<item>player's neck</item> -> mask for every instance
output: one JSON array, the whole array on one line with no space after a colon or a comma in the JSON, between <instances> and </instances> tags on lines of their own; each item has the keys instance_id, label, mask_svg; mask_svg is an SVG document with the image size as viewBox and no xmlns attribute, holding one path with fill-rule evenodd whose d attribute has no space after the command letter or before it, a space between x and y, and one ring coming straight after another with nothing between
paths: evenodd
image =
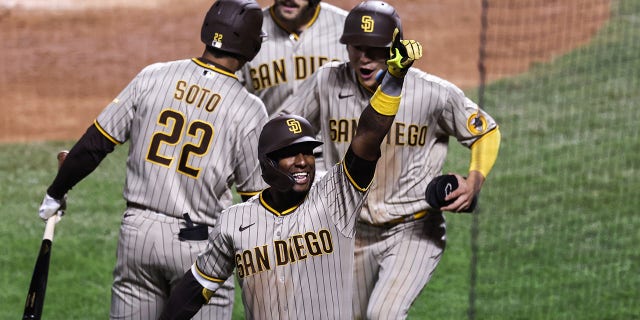
<instances>
[{"instance_id":1,"label":"player's neck","mask_svg":"<svg viewBox=\"0 0 640 320\"><path fill-rule=\"evenodd\" d=\"M206 63L231 73L235 73L242 66L240 61L238 59L231 57L216 57L211 54L205 50L205 52L198 59L205 63Z\"/></svg>"},{"instance_id":2,"label":"player's neck","mask_svg":"<svg viewBox=\"0 0 640 320\"><path fill-rule=\"evenodd\" d=\"M273 188L267 188L263 193L263 197L267 204L277 211L282 212L297 206L303 202L308 192L302 193L289 190L290 191L278 191Z\"/></svg>"}]
</instances>

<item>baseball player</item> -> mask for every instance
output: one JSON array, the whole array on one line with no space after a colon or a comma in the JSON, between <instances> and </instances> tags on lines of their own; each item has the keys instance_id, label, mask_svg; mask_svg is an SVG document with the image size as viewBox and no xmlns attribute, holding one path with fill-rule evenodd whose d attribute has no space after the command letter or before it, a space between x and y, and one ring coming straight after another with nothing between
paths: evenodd
<instances>
[{"instance_id":1,"label":"baseball player","mask_svg":"<svg viewBox=\"0 0 640 320\"><path fill-rule=\"evenodd\" d=\"M263 38L261 9L254 0L217 0L206 14L201 31L201 40L207 45L201 57L153 64L143 69L101 113L71 150L55 179L48 189L39 211L40 218L46 219L53 215L60 206L66 194L74 185L92 172L114 147L128 141L129 147L123 196L127 204L121 224L112 292L110 318L115 319L157 319L162 310L172 287L190 267L193 261L206 247L208 233L218 222L220 211L232 204L231 184L235 183L239 193L246 199L267 187L259 174L259 164L256 158L259 130L268 120L264 103L246 91L234 73L259 51ZM231 319L234 297L233 278L224 283L197 318Z\"/></svg>"},{"instance_id":2,"label":"baseball player","mask_svg":"<svg viewBox=\"0 0 640 320\"><path fill-rule=\"evenodd\" d=\"M382 152L375 178L357 224L354 270L354 315L356 319L405 319L411 305L429 280L441 258L445 245L445 222L441 211L465 211L471 204L496 160L500 139L500 132L494 119L465 96L459 88L435 76L411 67L406 74L400 110L381 148ZM357 116L363 109L378 85L376 75L385 69L391 35L396 28L402 30L400 18L393 6L381 1L366 1L355 6L347 16L341 42L347 45L349 63L332 63L319 69L314 75L301 84L297 93L285 102L280 113L297 114L306 118L322 136L325 163L335 163L344 155L356 132ZM446 200L456 199L450 205L431 209L425 198L425 189L432 178L441 174L450 136L471 150L471 164L466 178L456 175L460 186Z\"/></svg>"},{"instance_id":3,"label":"baseball player","mask_svg":"<svg viewBox=\"0 0 640 320\"><path fill-rule=\"evenodd\" d=\"M273 5L263 9L264 24L263 28L269 36L264 42L260 51L252 61L245 64L239 75L249 92L257 95L265 104L269 115L274 116L275 110L279 108L284 100L297 90L298 85L322 65L331 61L346 61L348 57L344 49L344 45L339 42L347 12L330 4L316 0L274 0ZM316 158L319 168L324 169L321 147L316 152Z\"/></svg>"},{"instance_id":4,"label":"baseball player","mask_svg":"<svg viewBox=\"0 0 640 320\"><path fill-rule=\"evenodd\" d=\"M319 0L275 0L272 6L263 9L264 24L263 28L269 36L264 42L260 51L256 57L242 68L241 77L246 83L247 89L262 99L270 116L290 94L295 92L300 82L309 76L322 65L331 61L346 61L347 57L344 47L339 41L347 12L339 8Z\"/></svg>"},{"instance_id":5,"label":"baseball player","mask_svg":"<svg viewBox=\"0 0 640 320\"><path fill-rule=\"evenodd\" d=\"M352 315L351 295L355 223L361 206L373 177L382 142L398 110L404 70L420 57L421 47L414 41L395 41L395 55L388 61L390 67L380 86L361 113L359 126L342 161L336 165L318 182L314 182L315 168L314 148L321 144L315 137L312 127L304 118L293 115L275 117L266 124L260 136L258 151L263 178L271 186L249 201L231 207L223 212L219 222L210 235L210 242L206 251L201 254L172 293L161 319L187 319L198 310L232 273L234 268L241 286L246 318L251 319L350 319Z\"/></svg>"}]
</instances>

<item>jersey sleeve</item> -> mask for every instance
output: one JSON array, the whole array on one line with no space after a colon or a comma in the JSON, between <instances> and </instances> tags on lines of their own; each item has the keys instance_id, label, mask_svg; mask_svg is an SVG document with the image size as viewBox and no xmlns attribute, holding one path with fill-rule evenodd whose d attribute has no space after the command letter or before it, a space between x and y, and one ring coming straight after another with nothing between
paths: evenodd
<instances>
[{"instance_id":1,"label":"jersey sleeve","mask_svg":"<svg viewBox=\"0 0 640 320\"><path fill-rule=\"evenodd\" d=\"M191 269L194 276L199 283L204 287L212 291L217 290L232 274L235 267L234 255L233 238L231 234L224 229L230 224L227 220L228 215L223 211L219 221L210 233L207 247L197 258Z\"/></svg>"},{"instance_id":2,"label":"jersey sleeve","mask_svg":"<svg viewBox=\"0 0 640 320\"><path fill-rule=\"evenodd\" d=\"M143 94L145 84L148 84L148 76L159 64L155 64L144 68L118 95L98 116L95 122L96 126L101 133L111 141L117 144L121 144L129 139L134 117L137 109L141 104L140 100Z\"/></svg>"},{"instance_id":3,"label":"jersey sleeve","mask_svg":"<svg viewBox=\"0 0 640 320\"><path fill-rule=\"evenodd\" d=\"M258 143L260 133L268 118L264 105L255 97L255 106L251 109L256 110L252 115L247 115L247 122L244 126L235 148L235 152L237 160L237 165L234 173L235 177L236 189L241 196L252 196L269 186L262 179L258 156Z\"/></svg>"},{"instance_id":4,"label":"jersey sleeve","mask_svg":"<svg viewBox=\"0 0 640 320\"><path fill-rule=\"evenodd\" d=\"M469 147L476 141L496 127L497 123L488 113L483 110L474 102L464 95L460 89L450 84L447 90L448 94L442 116L439 122L441 127L450 135L455 136L462 145Z\"/></svg>"},{"instance_id":5,"label":"jersey sleeve","mask_svg":"<svg viewBox=\"0 0 640 320\"><path fill-rule=\"evenodd\" d=\"M344 158L341 162L334 165L317 183L317 188L312 188L312 192L319 194L309 194L306 199L316 199L308 201L316 201L315 207L329 208L327 211L331 213L331 218L334 222L338 230L346 237L350 238L355 235L355 225L360 212L369 189L375 168L375 162L371 162L360 159L352 152L348 151Z\"/></svg>"}]
</instances>

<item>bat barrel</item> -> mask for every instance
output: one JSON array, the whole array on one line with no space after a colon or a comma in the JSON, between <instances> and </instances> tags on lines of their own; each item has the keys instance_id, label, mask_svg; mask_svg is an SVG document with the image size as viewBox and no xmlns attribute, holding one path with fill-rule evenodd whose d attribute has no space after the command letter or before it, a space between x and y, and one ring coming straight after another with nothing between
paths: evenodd
<instances>
[{"instance_id":1,"label":"bat barrel","mask_svg":"<svg viewBox=\"0 0 640 320\"><path fill-rule=\"evenodd\" d=\"M52 244L51 240L45 239L41 245L40 252L38 256L32 277L29 290L25 304L23 315L23 319L40 319L42 312L47 284L50 259Z\"/></svg>"}]
</instances>

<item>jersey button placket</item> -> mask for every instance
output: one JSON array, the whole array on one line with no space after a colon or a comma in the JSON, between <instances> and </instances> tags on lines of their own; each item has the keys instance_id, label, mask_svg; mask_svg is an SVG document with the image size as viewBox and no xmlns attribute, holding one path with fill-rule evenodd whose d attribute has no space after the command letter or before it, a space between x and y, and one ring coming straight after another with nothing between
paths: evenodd
<instances>
[{"instance_id":1,"label":"jersey button placket","mask_svg":"<svg viewBox=\"0 0 640 320\"><path fill-rule=\"evenodd\" d=\"M282 217L278 217L275 222L276 226L274 229L274 239L281 240L282 231L283 223L283 219ZM277 268L277 277L280 283L284 283L285 279L284 272L283 268Z\"/></svg>"},{"instance_id":2,"label":"jersey button placket","mask_svg":"<svg viewBox=\"0 0 640 320\"><path fill-rule=\"evenodd\" d=\"M282 229L283 219L284 218L278 217L275 222L276 226L274 229L274 231L275 239L281 240L280 239L280 237L282 233Z\"/></svg>"}]
</instances>

